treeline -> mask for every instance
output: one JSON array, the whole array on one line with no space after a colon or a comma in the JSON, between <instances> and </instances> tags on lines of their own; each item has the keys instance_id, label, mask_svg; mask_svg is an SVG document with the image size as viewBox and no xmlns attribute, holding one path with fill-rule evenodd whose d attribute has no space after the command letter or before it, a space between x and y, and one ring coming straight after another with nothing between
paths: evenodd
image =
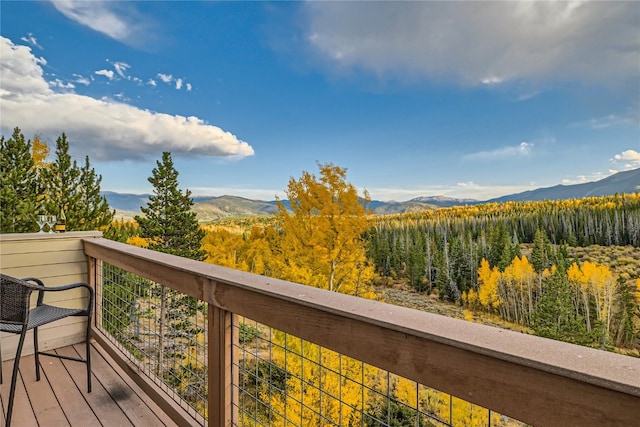
<instances>
[{"instance_id":1,"label":"treeline","mask_svg":"<svg viewBox=\"0 0 640 427\"><path fill-rule=\"evenodd\" d=\"M375 264L380 275L407 279L417 289L422 290L437 287L443 298L459 301L462 293L472 287L477 287L477 271L483 258L488 260L491 265L503 269L519 254L521 243L533 243L537 230L543 230L551 244L570 246L611 245L640 247L640 194L632 194L557 201L491 203L477 206L444 208L435 210L381 217L377 219L367 236L370 245L368 254Z\"/></svg>"},{"instance_id":2,"label":"treeline","mask_svg":"<svg viewBox=\"0 0 640 427\"><path fill-rule=\"evenodd\" d=\"M60 216L64 211L67 230L94 230L109 225L114 214L110 209L105 198L100 195L101 176L97 175L87 156L83 165L79 165L69 154L69 143L64 133L57 138L53 161L48 161L49 146L36 135L33 140L27 140L19 128L15 128L11 138L0 137L0 233L18 233L35 232L39 229L36 219L38 214L55 215Z\"/></svg>"}]
</instances>

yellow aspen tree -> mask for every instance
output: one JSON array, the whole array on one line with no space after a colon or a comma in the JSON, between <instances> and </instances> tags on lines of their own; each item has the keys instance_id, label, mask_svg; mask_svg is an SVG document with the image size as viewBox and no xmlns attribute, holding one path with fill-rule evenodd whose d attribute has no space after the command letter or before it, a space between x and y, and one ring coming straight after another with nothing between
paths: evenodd
<instances>
[{"instance_id":1,"label":"yellow aspen tree","mask_svg":"<svg viewBox=\"0 0 640 427\"><path fill-rule=\"evenodd\" d=\"M574 261L567 271L567 276L571 285L582 302L583 316L586 323L587 331L591 332L592 328L590 312L590 301L588 281L583 269ZM591 269L587 266L587 270ZM591 264L587 261L586 263Z\"/></svg>"},{"instance_id":2,"label":"yellow aspen tree","mask_svg":"<svg viewBox=\"0 0 640 427\"><path fill-rule=\"evenodd\" d=\"M589 306L592 302L595 306L595 319L600 325L601 330L600 335L603 344L607 344L609 340L611 324L614 312L615 304L617 303L616 280L611 271L607 266L597 264L586 260L582 265L572 264L568 271L568 276L570 281L576 283L580 286L587 323L588 331L592 326L590 316L591 315Z\"/></svg>"},{"instance_id":3,"label":"yellow aspen tree","mask_svg":"<svg viewBox=\"0 0 640 427\"><path fill-rule=\"evenodd\" d=\"M246 266L239 257L243 250L244 242L242 236L230 232L224 229L220 229L213 231L207 231L203 240L202 248L207 254L205 261L209 263L245 271L247 270Z\"/></svg>"},{"instance_id":4,"label":"yellow aspen tree","mask_svg":"<svg viewBox=\"0 0 640 427\"><path fill-rule=\"evenodd\" d=\"M451 397L451 417L450 424L454 426L477 427L483 427L488 425L492 425L496 426L501 425L499 414L492 412L490 414L488 409L482 407L463 400L456 397Z\"/></svg>"},{"instance_id":5,"label":"yellow aspen tree","mask_svg":"<svg viewBox=\"0 0 640 427\"><path fill-rule=\"evenodd\" d=\"M34 162L34 166L38 169L48 166L46 161L49 155L50 150L46 141L43 141L40 135L36 134L32 141L32 158Z\"/></svg>"},{"instance_id":6,"label":"yellow aspen tree","mask_svg":"<svg viewBox=\"0 0 640 427\"><path fill-rule=\"evenodd\" d=\"M143 248L148 248L149 244L148 240L139 236L133 236L128 238L127 237L126 243L135 246Z\"/></svg>"},{"instance_id":7,"label":"yellow aspen tree","mask_svg":"<svg viewBox=\"0 0 640 427\"><path fill-rule=\"evenodd\" d=\"M478 270L478 299L481 305L486 309L490 311L494 311L503 304L503 300L498 292L498 280L500 276L499 270L495 267L491 268L488 261L486 259L482 259L480 268Z\"/></svg>"},{"instance_id":8,"label":"yellow aspen tree","mask_svg":"<svg viewBox=\"0 0 640 427\"><path fill-rule=\"evenodd\" d=\"M512 298L515 302L515 312L516 322L526 324L530 321L530 317L534 310L534 297L533 293L536 283L537 275L533 266L528 260L526 256L518 257L516 256L510 265L506 267L501 276L502 283L505 283L509 291L513 293Z\"/></svg>"},{"instance_id":9,"label":"yellow aspen tree","mask_svg":"<svg viewBox=\"0 0 640 427\"><path fill-rule=\"evenodd\" d=\"M597 312L597 318L601 325L602 330L601 334L602 344L608 344L610 337L610 333L612 317L614 313L614 306L616 302L616 282L611 271L607 266L601 265L596 265L589 278L590 290L594 298Z\"/></svg>"},{"instance_id":10,"label":"yellow aspen tree","mask_svg":"<svg viewBox=\"0 0 640 427\"><path fill-rule=\"evenodd\" d=\"M369 298L375 297L371 283L375 276L374 267L367 258L365 242L363 236L370 226L366 211L360 200L369 201L368 194L361 198L352 184L346 182L346 169L329 164L319 164L320 176L318 177L305 171L299 180L290 179L286 192L290 205L290 210L278 199L278 211L276 215L282 229L282 235L278 242L280 251L275 258L280 264L281 278L303 284L333 291Z\"/></svg>"},{"instance_id":11,"label":"yellow aspen tree","mask_svg":"<svg viewBox=\"0 0 640 427\"><path fill-rule=\"evenodd\" d=\"M269 425L278 426L297 425L307 427L314 427L320 425L360 425L370 388L366 386L374 376L374 368L365 366L362 362L341 355L312 343L276 332L274 340L286 342L286 346L277 346L272 349L272 360L279 366L285 366L288 374L286 389L283 393L274 393L268 390L263 390L260 399L272 408L272 416Z\"/></svg>"}]
</instances>

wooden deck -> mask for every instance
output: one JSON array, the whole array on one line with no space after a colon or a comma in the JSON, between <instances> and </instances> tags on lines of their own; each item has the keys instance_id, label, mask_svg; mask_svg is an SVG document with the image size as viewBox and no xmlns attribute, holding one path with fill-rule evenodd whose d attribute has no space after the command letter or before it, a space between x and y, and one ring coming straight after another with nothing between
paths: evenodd
<instances>
[{"instance_id":1,"label":"wooden deck","mask_svg":"<svg viewBox=\"0 0 640 427\"><path fill-rule=\"evenodd\" d=\"M13 427L50 426L142 426L177 426L155 403L154 404L134 382L130 380L101 347L94 342L92 346L92 393L87 393L85 364L44 356L40 359L42 364L41 381L36 381L33 355L23 357L20 363L20 377L17 384L12 423ZM8 400L13 360L2 363L3 383L0 387L0 398L2 402L2 419L0 425L4 425L4 417ZM84 343L55 350L59 354L84 356Z\"/></svg>"}]
</instances>

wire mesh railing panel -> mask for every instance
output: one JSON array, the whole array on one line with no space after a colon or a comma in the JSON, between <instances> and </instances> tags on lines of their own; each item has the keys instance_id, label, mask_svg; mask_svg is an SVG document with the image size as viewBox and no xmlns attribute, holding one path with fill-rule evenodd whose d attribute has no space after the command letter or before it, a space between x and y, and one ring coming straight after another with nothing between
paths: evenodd
<instances>
[{"instance_id":1,"label":"wire mesh railing panel","mask_svg":"<svg viewBox=\"0 0 640 427\"><path fill-rule=\"evenodd\" d=\"M392 426L523 426L524 424L486 409L335 352L243 317L238 317L233 324L232 379L234 413L238 415L233 422L234 426L275 426L292 427L347 426L381 427Z\"/></svg>"},{"instance_id":2,"label":"wire mesh railing panel","mask_svg":"<svg viewBox=\"0 0 640 427\"><path fill-rule=\"evenodd\" d=\"M206 371L207 351L207 304L203 302L103 262L97 271L96 308L97 325L143 374L153 381L173 400L181 406L198 422L203 425L207 416L207 375Z\"/></svg>"},{"instance_id":3,"label":"wire mesh railing panel","mask_svg":"<svg viewBox=\"0 0 640 427\"><path fill-rule=\"evenodd\" d=\"M271 426L296 427L341 426L382 427L393 426L520 426L524 424L458 398L431 388L246 318L235 315L231 330L231 391L233 426ZM98 326L123 351L138 370L153 381L173 400L185 409L197 423L205 425L207 417L207 304L203 302L103 262L97 270L96 315Z\"/></svg>"}]
</instances>

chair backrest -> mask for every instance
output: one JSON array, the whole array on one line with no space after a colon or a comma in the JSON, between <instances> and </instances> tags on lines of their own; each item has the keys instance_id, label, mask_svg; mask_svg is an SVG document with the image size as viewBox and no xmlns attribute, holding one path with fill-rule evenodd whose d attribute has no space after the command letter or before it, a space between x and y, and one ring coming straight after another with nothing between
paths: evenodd
<instances>
[{"instance_id":1,"label":"chair backrest","mask_svg":"<svg viewBox=\"0 0 640 427\"><path fill-rule=\"evenodd\" d=\"M4 274L0 274L0 322L15 324L25 324L28 320L31 292L34 290L30 284L24 281Z\"/></svg>"}]
</instances>

